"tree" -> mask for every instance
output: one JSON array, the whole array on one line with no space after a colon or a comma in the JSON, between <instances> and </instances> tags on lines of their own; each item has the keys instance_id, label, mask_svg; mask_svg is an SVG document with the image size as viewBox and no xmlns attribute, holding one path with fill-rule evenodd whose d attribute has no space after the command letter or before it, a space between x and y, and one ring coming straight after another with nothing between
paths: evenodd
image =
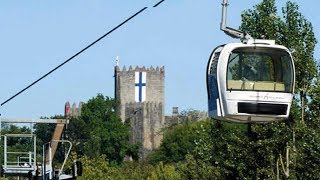
<instances>
[{"instance_id":1,"label":"tree","mask_svg":"<svg viewBox=\"0 0 320 180\"><path fill-rule=\"evenodd\" d=\"M124 157L128 154L137 157L138 150L137 145L131 145L129 142L129 128L127 124L122 123L120 118L115 111L118 104L115 100L108 97L98 94L97 96L91 99L86 103L82 106L81 113L81 117L70 120L70 124L68 126L68 130L67 134L68 138L74 142L76 150L79 155L86 155L89 157L93 157L98 156L104 154L111 163L122 164Z\"/></svg>"},{"instance_id":2,"label":"tree","mask_svg":"<svg viewBox=\"0 0 320 180\"><path fill-rule=\"evenodd\" d=\"M278 16L274 0L264 0L260 4L256 5L253 10L247 10L242 15L242 23L240 29L251 34L254 38L267 39L275 39L277 43L288 47L292 54L296 64L297 80L297 98L293 102L289 119L283 121L266 124L241 125L233 123L224 123L214 120L210 127L209 133L203 133L201 137L197 140L192 152L188 154L193 156L188 159L191 163L193 158L198 166L202 163L208 164L215 169L220 169L221 176L230 179L287 179L291 178L304 179L317 179L320 177L319 162L320 145L319 130L319 92L319 69L317 69L313 54L315 43L317 42L314 36L311 23L306 20L300 13L297 5L289 1L282 10L282 18ZM189 168L187 172L194 172L192 176L196 177L198 173ZM194 131L189 133L197 134Z\"/></svg>"},{"instance_id":3,"label":"tree","mask_svg":"<svg viewBox=\"0 0 320 180\"><path fill-rule=\"evenodd\" d=\"M315 79L313 84L312 85L310 95L309 93L310 100L309 109L310 107L309 122L313 123L312 124L310 124L320 130L320 126L319 122L320 116L320 66L319 68L317 78Z\"/></svg>"},{"instance_id":4,"label":"tree","mask_svg":"<svg viewBox=\"0 0 320 180\"><path fill-rule=\"evenodd\" d=\"M189 109L187 110L183 110L179 115L179 123L182 124L186 124L192 122L194 122L206 119L205 112L198 110L193 109Z\"/></svg>"},{"instance_id":5,"label":"tree","mask_svg":"<svg viewBox=\"0 0 320 180\"><path fill-rule=\"evenodd\" d=\"M51 123L38 123L34 125L35 133L37 137L37 153L42 154L44 144L50 142L52 139L56 124L52 123ZM65 157L65 153L64 146L62 146L59 142L58 146L58 150L54 156L54 162L57 163L62 163ZM62 115L55 115L49 118L47 117L40 117L41 120L42 118L44 122L47 120L45 119L62 119L66 118Z\"/></svg>"},{"instance_id":6,"label":"tree","mask_svg":"<svg viewBox=\"0 0 320 180\"><path fill-rule=\"evenodd\" d=\"M275 42L281 44L280 39L283 35L281 32L281 28L283 27L283 23L279 17L277 15L277 9L275 5L275 0L263 0L260 4L256 5L253 10L251 9L245 11L241 14L242 20L242 22L240 28L243 31L250 34L253 38L262 39L272 39L277 41Z\"/></svg>"},{"instance_id":7,"label":"tree","mask_svg":"<svg viewBox=\"0 0 320 180\"><path fill-rule=\"evenodd\" d=\"M202 137L205 132L203 127L208 127L208 121L202 121L200 122L191 122L183 125L179 125L172 128L166 131L160 147L152 153L148 157L151 163L155 164L160 162L169 163L178 162L184 160L186 155L194 150L196 141Z\"/></svg>"},{"instance_id":8,"label":"tree","mask_svg":"<svg viewBox=\"0 0 320 180\"><path fill-rule=\"evenodd\" d=\"M50 142L52 138L56 124L52 123L39 123L38 123L34 125L35 132L34 132L37 136L38 142L41 146L45 143ZM42 118L44 122L47 120L45 119L64 119L66 118L62 115L55 115L49 118L47 117L40 117L41 120Z\"/></svg>"},{"instance_id":9,"label":"tree","mask_svg":"<svg viewBox=\"0 0 320 180\"><path fill-rule=\"evenodd\" d=\"M83 176L76 178L80 180L95 179L99 180L102 179L119 180L124 180L128 179L132 180L151 179L149 180L165 179L169 179L175 180L182 179L179 172L173 165L168 165L161 163L154 166L153 165L147 164L143 161L137 162L131 162L127 161L122 164L122 166L114 166L109 163L105 161L106 157L105 155L101 155L93 158L91 158L84 156L80 159L83 165Z\"/></svg>"},{"instance_id":10,"label":"tree","mask_svg":"<svg viewBox=\"0 0 320 180\"><path fill-rule=\"evenodd\" d=\"M242 22L240 29L251 34L254 38L273 39L279 44L286 46L291 52L296 65L296 85L297 93L292 105L290 118L286 121L264 125L252 125L253 136L248 139L246 144L235 143L247 153L247 157L254 157L259 160L247 161L247 164L253 163L255 171L253 174L261 178L261 172L268 176L279 177L279 171L282 171L282 175L286 178L292 177L308 179L312 173L317 179L320 175L317 169L312 165L318 163L317 157L319 149L316 144L320 144L317 132L319 133L319 126L311 126L312 122L318 122L317 115L319 111L318 104L318 79L316 79L318 72L314 58L314 48L317 41L314 35L312 24L304 18L304 17L299 11L299 6L295 3L288 1L282 11L282 17L277 16L277 9L275 5L275 0L264 0L260 4L256 5L253 10L247 10L242 15ZM253 148L259 154L263 154L265 157L260 157L248 150ZM229 136L224 132L220 132L222 137ZM229 144L230 148L234 147L230 143L233 140L228 138ZM217 135L212 134L213 139L217 139ZM237 170L231 170L231 172L240 172ZM306 117L309 123L305 124ZM286 162L289 166L284 168ZM250 146L246 147L247 143Z\"/></svg>"},{"instance_id":11,"label":"tree","mask_svg":"<svg viewBox=\"0 0 320 180\"><path fill-rule=\"evenodd\" d=\"M93 179L91 180L110 179L117 179L114 177L117 177L120 173L119 169L115 167L111 167L107 160L105 155L101 155L99 156L98 156L91 158L84 156L80 159L83 165L83 175L77 178L77 179L82 180Z\"/></svg>"},{"instance_id":12,"label":"tree","mask_svg":"<svg viewBox=\"0 0 320 180\"><path fill-rule=\"evenodd\" d=\"M218 167L215 167L211 165L211 164L200 159L195 159L192 155L188 154L187 156L186 154L186 160L182 162L180 162L179 161L177 170L181 175L182 179L196 179L200 180L205 179L227 179L221 175L222 170Z\"/></svg>"},{"instance_id":13,"label":"tree","mask_svg":"<svg viewBox=\"0 0 320 180\"><path fill-rule=\"evenodd\" d=\"M176 171L175 167L171 165L164 165L161 161L154 169L151 173L151 175L146 179L149 180L178 180L182 179L181 175L177 172Z\"/></svg>"},{"instance_id":14,"label":"tree","mask_svg":"<svg viewBox=\"0 0 320 180\"><path fill-rule=\"evenodd\" d=\"M313 54L314 54L314 49L317 41L313 32L313 28L311 23L307 21L299 11L297 4L291 2L287 2L286 8L283 8L284 17L286 21L286 26L283 28L285 36L284 36L283 41L290 49L294 53L292 53L295 60L296 70L296 81L297 79L296 87L299 92L300 97L302 114L301 119L304 123L304 115L306 108L307 110L306 104L307 98L312 82L316 76L317 72L316 66Z\"/></svg>"},{"instance_id":15,"label":"tree","mask_svg":"<svg viewBox=\"0 0 320 180\"><path fill-rule=\"evenodd\" d=\"M275 0L263 0L263 2L255 6L255 10L247 10L242 15L242 22L240 29L251 34L254 38L271 39L276 40L276 43L286 46L291 52L295 62L296 78L296 89L300 102L301 112L301 121L304 122L306 106L307 104L307 97L310 92L312 86L311 86L317 74L317 70L314 55L314 49L317 42L314 34L312 25L299 11L299 7L296 3L288 1L285 7L282 8L282 18L277 16L277 9L275 5Z\"/></svg>"},{"instance_id":16,"label":"tree","mask_svg":"<svg viewBox=\"0 0 320 180\"><path fill-rule=\"evenodd\" d=\"M33 149L33 142L32 138L28 137L8 137L7 140L7 150L10 151L19 152L23 152L32 151ZM21 127L11 124L4 124L1 128L1 134L5 135L8 134L29 134L31 133L31 129L25 126ZM0 148L1 152L5 152L2 150L4 150L3 141L1 141L2 145L1 143ZM8 157L6 157L12 161L16 161L16 159L10 159L12 154L8 154ZM3 153L1 153L0 159L3 159ZM18 156L14 156L15 158Z\"/></svg>"}]
</instances>

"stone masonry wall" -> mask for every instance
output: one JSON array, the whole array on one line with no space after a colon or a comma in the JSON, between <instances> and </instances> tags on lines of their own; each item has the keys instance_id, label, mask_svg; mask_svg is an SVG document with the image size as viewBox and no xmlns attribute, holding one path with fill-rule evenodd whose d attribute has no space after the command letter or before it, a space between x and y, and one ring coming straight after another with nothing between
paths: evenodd
<instances>
[{"instance_id":1,"label":"stone masonry wall","mask_svg":"<svg viewBox=\"0 0 320 180\"><path fill-rule=\"evenodd\" d=\"M130 140L131 143L142 143L142 148L140 152L140 157L145 158L151 151L160 146L161 141L163 137L162 133L162 129L164 126L164 118L162 108L162 103L148 102L142 103L128 103L124 106L126 106L126 115L127 119L126 120L130 125L130 129L131 133Z\"/></svg>"},{"instance_id":2,"label":"stone masonry wall","mask_svg":"<svg viewBox=\"0 0 320 180\"><path fill-rule=\"evenodd\" d=\"M125 66L120 70L119 66L115 66L115 98L120 102L118 112L123 122L129 123L131 128L131 134L130 139L131 143L142 143L142 148L140 154L143 159L149 153L160 145L162 139L162 135L161 131L164 126L164 84L165 72L164 67L158 68L160 67L153 68L137 67L133 69L130 65L128 71ZM135 72L146 72L146 98L144 102L135 102Z\"/></svg>"},{"instance_id":3,"label":"stone masonry wall","mask_svg":"<svg viewBox=\"0 0 320 180\"><path fill-rule=\"evenodd\" d=\"M149 68L141 67L132 68L131 65L127 71L125 65L120 72L120 67L116 66L115 69L115 98L119 100L120 104L119 108L119 112L120 116L123 121L125 120L125 109L124 104L132 102L135 102L135 72L146 72L146 102L160 102L164 104L164 67L158 68L160 67L153 68L152 66Z\"/></svg>"}]
</instances>

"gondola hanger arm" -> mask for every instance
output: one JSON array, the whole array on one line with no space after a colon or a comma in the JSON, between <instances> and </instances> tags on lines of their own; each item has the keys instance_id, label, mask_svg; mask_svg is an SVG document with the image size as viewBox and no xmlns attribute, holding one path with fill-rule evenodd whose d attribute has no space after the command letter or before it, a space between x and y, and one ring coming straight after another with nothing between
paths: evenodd
<instances>
[{"instance_id":1,"label":"gondola hanger arm","mask_svg":"<svg viewBox=\"0 0 320 180\"><path fill-rule=\"evenodd\" d=\"M228 35L233 38L237 38L249 40L253 39L249 34L233 28L227 26L226 22L227 16L227 12L228 0L223 0L222 5L222 16L221 20L220 29Z\"/></svg>"}]
</instances>

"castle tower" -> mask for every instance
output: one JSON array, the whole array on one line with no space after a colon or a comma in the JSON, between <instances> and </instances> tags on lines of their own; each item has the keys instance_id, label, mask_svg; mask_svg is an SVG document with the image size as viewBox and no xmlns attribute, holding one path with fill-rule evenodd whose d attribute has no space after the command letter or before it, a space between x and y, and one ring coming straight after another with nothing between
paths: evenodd
<instances>
[{"instance_id":1,"label":"castle tower","mask_svg":"<svg viewBox=\"0 0 320 180\"><path fill-rule=\"evenodd\" d=\"M123 122L130 123L131 131L130 141L133 143L141 143L142 145L141 158L145 157L148 153L159 146L162 139L162 135L161 130L164 126L164 72L165 74L164 67L159 68L159 67L154 68L151 66L150 68L140 67L133 68L130 66L128 70L124 66L121 71L118 66L115 66L115 97L120 103L118 110L117 110Z\"/></svg>"},{"instance_id":2,"label":"castle tower","mask_svg":"<svg viewBox=\"0 0 320 180\"><path fill-rule=\"evenodd\" d=\"M69 117L67 118L72 117L79 117L81 114L81 110L83 103L84 102L80 102L78 107L77 108L76 103L73 103L72 107L71 107L69 102L66 102L65 107L65 113L64 115L66 118Z\"/></svg>"}]
</instances>

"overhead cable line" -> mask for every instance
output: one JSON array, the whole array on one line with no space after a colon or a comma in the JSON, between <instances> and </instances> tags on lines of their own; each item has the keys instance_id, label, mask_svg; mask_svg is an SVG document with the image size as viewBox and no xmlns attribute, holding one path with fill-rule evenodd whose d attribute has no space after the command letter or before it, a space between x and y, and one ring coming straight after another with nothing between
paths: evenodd
<instances>
[{"instance_id":1,"label":"overhead cable line","mask_svg":"<svg viewBox=\"0 0 320 180\"><path fill-rule=\"evenodd\" d=\"M148 8L149 7L144 7L131 16L118 25L108 32L103 35L93 42L75 54L53 69L44 75L40 77L40 78L33 82L29 85L6 100L2 103L1 102L1 106L2 106L10 101L25 91L30 88L37 83L55 71L73 59L85 51L98 42L116 30L126 23L131 20L135 17L140 14ZM152 7L156 7L164 1L166 0L162 0L158 2Z\"/></svg>"},{"instance_id":2,"label":"overhead cable line","mask_svg":"<svg viewBox=\"0 0 320 180\"><path fill-rule=\"evenodd\" d=\"M162 0L160 1L153 6L154 7L156 7L165 1L166 0Z\"/></svg>"}]
</instances>

